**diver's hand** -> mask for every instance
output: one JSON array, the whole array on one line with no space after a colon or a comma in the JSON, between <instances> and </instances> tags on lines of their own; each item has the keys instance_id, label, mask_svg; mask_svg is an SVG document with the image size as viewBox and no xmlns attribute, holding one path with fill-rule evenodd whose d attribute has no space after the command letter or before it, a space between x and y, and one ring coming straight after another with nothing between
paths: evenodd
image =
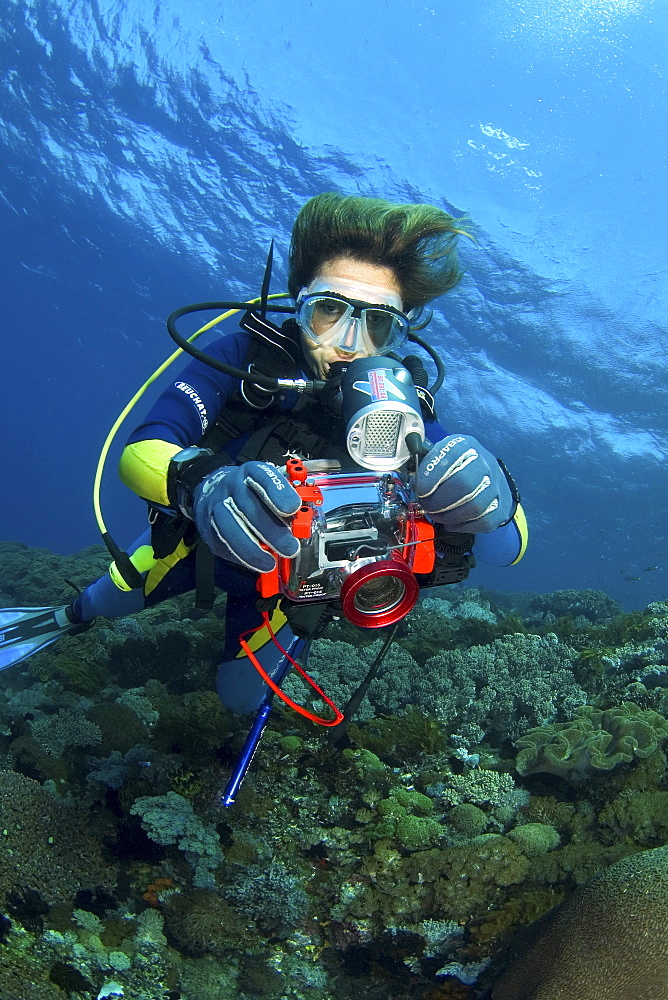
<instances>
[{"instance_id":1,"label":"diver's hand","mask_svg":"<svg viewBox=\"0 0 668 1000\"><path fill-rule=\"evenodd\" d=\"M496 459L470 435L452 434L435 445L419 464L415 486L417 498L427 515L434 521L455 532L491 532L504 523L512 516L515 503L505 476Z\"/></svg>"},{"instance_id":2,"label":"diver's hand","mask_svg":"<svg viewBox=\"0 0 668 1000\"><path fill-rule=\"evenodd\" d=\"M276 565L275 554L292 559L299 550L299 543L287 526L286 519L295 514L302 502L295 489L274 466L264 462L252 461L237 467L231 466L218 469L206 476L193 492L193 518L203 541L217 556L257 572L268 572ZM262 548L260 543L264 543L270 551Z\"/></svg>"}]
</instances>

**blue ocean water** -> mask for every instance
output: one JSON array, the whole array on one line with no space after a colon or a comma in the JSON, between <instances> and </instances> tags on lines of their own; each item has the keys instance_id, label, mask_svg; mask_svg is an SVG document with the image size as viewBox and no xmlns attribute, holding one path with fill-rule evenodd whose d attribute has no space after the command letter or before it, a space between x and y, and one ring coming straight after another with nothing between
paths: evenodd
<instances>
[{"instance_id":1,"label":"blue ocean water","mask_svg":"<svg viewBox=\"0 0 668 1000\"><path fill-rule=\"evenodd\" d=\"M257 293L269 240L276 238L275 291L284 287L286 251L293 217L305 199L328 188L404 201L428 201L471 218L479 242L461 247L467 277L460 288L439 302L430 329L448 370L437 404L445 426L474 433L506 460L519 484L533 533L525 561L512 571L477 570L475 583L500 589L601 588L629 609L665 597L668 548L665 508L668 425L665 319L668 265L665 243L667 15L662 4L640 0L452 0L446 6L396 0L317 0L190 2L7 0L0 22L2 93L0 192L3 317L2 448L5 486L2 536L68 553L98 540L90 502L95 463L107 430L135 390L172 349L163 322L182 303ZM108 524L125 544L138 533L144 511L114 479L115 449L103 489Z\"/></svg>"}]
</instances>

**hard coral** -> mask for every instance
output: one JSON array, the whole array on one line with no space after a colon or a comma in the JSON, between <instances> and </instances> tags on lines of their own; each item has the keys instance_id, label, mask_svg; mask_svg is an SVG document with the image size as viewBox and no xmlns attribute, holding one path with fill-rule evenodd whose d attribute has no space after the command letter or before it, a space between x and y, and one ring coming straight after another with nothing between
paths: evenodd
<instances>
[{"instance_id":1,"label":"hard coral","mask_svg":"<svg viewBox=\"0 0 668 1000\"><path fill-rule=\"evenodd\" d=\"M19 542L5 541L0 543L0 553L2 590L10 597L12 604L23 606L42 606L50 604L65 604L72 600L73 590L68 580L81 587L86 586L89 581L106 572L108 564L108 556L103 546L92 546L72 556L65 556L40 548L31 548Z\"/></svg>"},{"instance_id":2,"label":"hard coral","mask_svg":"<svg viewBox=\"0 0 668 1000\"><path fill-rule=\"evenodd\" d=\"M602 1000L668 1000L668 847L661 847L625 858L596 876L535 926L534 940L497 981L492 992L493 1000Z\"/></svg>"},{"instance_id":3,"label":"hard coral","mask_svg":"<svg viewBox=\"0 0 668 1000\"><path fill-rule=\"evenodd\" d=\"M548 614L557 617L562 617L568 615L575 617L583 617L592 622L609 619L618 614L620 609L616 602L603 591L588 589L580 591L568 589L553 592L546 595L538 595L531 602L532 611Z\"/></svg>"},{"instance_id":4,"label":"hard coral","mask_svg":"<svg viewBox=\"0 0 668 1000\"><path fill-rule=\"evenodd\" d=\"M228 952L243 948L248 941L251 926L221 896L219 892L209 890L195 889L190 891L173 894L166 902L164 909L165 927L168 936L176 946L191 955L213 954L224 955Z\"/></svg>"},{"instance_id":5,"label":"hard coral","mask_svg":"<svg viewBox=\"0 0 668 1000\"><path fill-rule=\"evenodd\" d=\"M31 725L33 739L40 749L49 755L55 757L62 757L66 748L73 747L89 747L100 743L102 738L101 730L95 723L88 720L81 713L66 709L61 709L56 715L44 715L34 721Z\"/></svg>"},{"instance_id":6,"label":"hard coral","mask_svg":"<svg viewBox=\"0 0 668 1000\"><path fill-rule=\"evenodd\" d=\"M448 730L468 724L479 725L493 743L519 737L531 723L537 725L565 715L586 700L585 692L573 680L573 664L576 658L575 652L552 635L542 636L514 634L487 645L464 650L448 650L428 660L423 669L411 679L412 689L408 700L418 705L428 705Z\"/></svg>"},{"instance_id":7,"label":"hard coral","mask_svg":"<svg viewBox=\"0 0 668 1000\"><path fill-rule=\"evenodd\" d=\"M33 938L14 930L0 949L0 983L2 990L2 1000L57 1000L63 1000L65 995L51 979L51 970L40 961L40 957L34 947Z\"/></svg>"},{"instance_id":8,"label":"hard coral","mask_svg":"<svg viewBox=\"0 0 668 1000\"><path fill-rule=\"evenodd\" d=\"M14 772L0 771L0 830L2 834L2 850L0 854L0 885L5 892L14 888L34 888L46 902L62 901L72 897L80 889L99 886L111 888L115 885L115 871L102 860L99 843L89 831L87 814L82 810L61 803L36 781Z\"/></svg>"},{"instance_id":9,"label":"hard coral","mask_svg":"<svg viewBox=\"0 0 668 1000\"><path fill-rule=\"evenodd\" d=\"M524 823L509 831L508 836L516 842L526 856L540 855L557 848L560 844L560 837L558 832L552 825L541 823Z\"/></svg>"},{"instance_id":10,"label":"hard coral","mask_svg":"<svg viewBox=\"0 0 668 1000\"><path fill-rule=\"evenodd\" d=\"M53 657L49 656L40 661L40 668L37 673L41 681L53 680L60 684L68 691L72 691L85 696L92 696L98 693L108 679L106 667L101 657L88 656L82 655L81 643L78 636L77 639L71 640Z\"/></svg>"},{"instance_id":11,"label":"hard coral","mask_svg":"<svg viewBox=\"0 0 668 1000\"><path fill-rule=\"evenodd\" d=\"M275 937L284 937L305 918L308 907L308 898L303 878L296 872L291 871L278 859L273 859L269 865L250 865L226 882L224 890L226 896L234 905L236 911L255 920L263 931Z\"/></svg>"},{"instance_id":12,"label":"hard coral","mask_svg":"<svg viewBox=\"0 0 668 1000\"><path fill-rule=\"evenodd\" d=\"M224 740L228 729L224 709L214 691L198 691L179 696L172 696L161 708L160 719L152 732L152 745L162 752L182 754L187 760L196 764L207 758L212 749L220 745Z\"/></svg>"},{"instance_id":13,"label":"hard coral","mask_svg":"<svg viewBox=\"0 0 668 1000\"><path fill-rule=\"evenodd\" d=\"M517 770L522 776L542 772L556 774L572 782L603 772L609 771L621 763L650 756L668 735L668 720L652 710L644 710L632 702L624 702L621 706L602 711L586 704L577 709L572 720L565 723L554 723L534 728L516 741L520 751L516 759Z\"/></svg>"},{"instance_id":14,"label":"hard coral","mask_svg":"<svg viewBox=\"0 0 668 1000\"><path fill-rule=\"evenodd\" d=\"M213 871L223 860L216 831L211 824L205 825L194 812L191 803L182 796L170 790L166 795L138 797L129 812L140 817L143 828L155 843L166 846L176 843L194 869L194 884L201 888L212 888L215 883Z\"/></svg>"},{"instance_id":15,"label":"hard coral","mask_svg":"<svg viewBox=\"0 0 668 1000\"><path fill-rule=\"evenodd\" d=\"M499 894L499 886L514 886L524 881L530 873L531 864L518 845L508 838L494 834L483 834L464 844L447 848L440 853L441 876L434 885L434 895L440 912L447 913L450 918L462 921L470 919L471 913L477 910L487 910L493 898Z\"/></svg>"},{"instance_id":16,"label":"hard coral","mask_svg":"<svg viewBox=\"0 0 668 1000\"><path fill-rule=\"evenodd\" d=\"M118 702L107 702L99 701L87 711L86 716L90 723L93 723L101 734L101 740L95 753L101 757L106 757L114 751L124 753L137 744L146 744L149 738L147 729L132 709Z\"/></svg>"},{"instance_id":17,"label":"hard coral","mask_svg":"<svg viewBox=\"0 0 668 1000\"><path fill-rule=\"evenodd\" d=\"M349 737L354 746L370 750L388 762L394 764L418 759L422 754L443 751L447 745L446 733L438 720L413 705L409 705L392 716L374 719L360 724L352 723L348 730Z\"/></svg>"},{"instance_id":18,"label":"hard coral","mask_svg":"<svg viewBox=\"0 0 668 1000\"><path fill-rule=\"evenodd\" d=\"M659 790L641 791L634 789L627 789L605 806L599 815L599 822L612 830L616 837L631 837L634 843L649 846L665 843L668 839L668 791Z\"/></svg>"}]
</instances>

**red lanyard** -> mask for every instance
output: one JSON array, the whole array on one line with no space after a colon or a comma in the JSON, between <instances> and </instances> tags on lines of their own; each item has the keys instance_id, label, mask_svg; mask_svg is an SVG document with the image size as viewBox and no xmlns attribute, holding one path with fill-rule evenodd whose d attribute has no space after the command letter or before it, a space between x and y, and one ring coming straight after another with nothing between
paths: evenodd
<instances>
[{"instance_id":1,"label":"red lanyard","mask_svg":"<svg viewBox=\"0 0 668 1000\"><path fill-rule=\"evenodd\" d=\"M250 661L268 686L288 706L303 716L322 726L336 726L345 718L342 713L316 683L279 643L271 627L268 612L263 612L263 624L243 633L239 637L240 645L247 655ZM266 672L250 648L245 637L253 634L264 627L266 627L275 645L320 697L332 710L335 714L335 718L328 720L309 711L288 697Z\"/></svg>"}]
</instances>

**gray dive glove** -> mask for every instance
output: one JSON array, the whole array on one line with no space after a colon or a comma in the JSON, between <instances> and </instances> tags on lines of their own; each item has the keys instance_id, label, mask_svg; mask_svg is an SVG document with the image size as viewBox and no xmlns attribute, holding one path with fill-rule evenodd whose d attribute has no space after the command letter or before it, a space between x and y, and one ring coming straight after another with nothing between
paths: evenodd
<instances>
[{"instance_id":1,"label":"gray dive glove","mask_svg":"<svg viewBox=\"0 0 668 1000\"><path fill-rule=\"evenodd\" d=\"M492 454L470 435L453 434L437 443L421 461L416 475L415 488L417 498L426 514L435 522L442 524L452 532L487 533L492 531L508 521L514 514L516 503L502 468Z\"/></svg>"},{"instance_id":2,"label":"gray dive glove","mask_svg":"<svg viewBox=\"0 0 668 1000\"><path fill-rule=\"evenodd\" d=\"M269 572L276 565L275 554L291 559L299 552L299 543L290 530L286 521L300 508L301 500L297 492L282 474L270 463L251 461L239 466L227 466L214 470L195 487L192 494L192 515L203 542L220 558L257 572ZM262 548L260 543L265 543L270 551Z\"/></svg>"}]
</instances>

